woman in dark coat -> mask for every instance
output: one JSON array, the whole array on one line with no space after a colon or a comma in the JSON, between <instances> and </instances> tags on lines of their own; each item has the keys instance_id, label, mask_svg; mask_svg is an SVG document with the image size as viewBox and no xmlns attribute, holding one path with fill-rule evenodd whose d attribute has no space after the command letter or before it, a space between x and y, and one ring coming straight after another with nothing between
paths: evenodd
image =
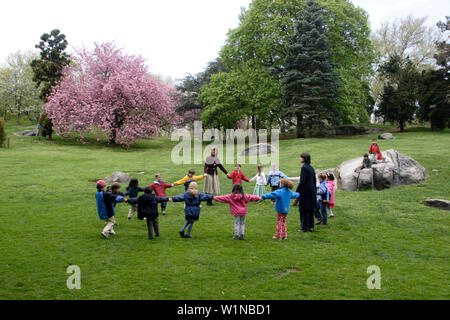
<instances>
[{"instance_id":1,"label":"woman in dark coat","mask_svg":"<svg viewBox=\"0 0 450 320\"><path fill-rule=\"evenodd\" d=\"M317 204L317 195L315 170L311 165L311 157L308 153L304 153L300 155L300 161L303 165L301 169L300 182L296 191L300 194L299 203L300 220L301 228L300 232L310 232L314 231L314 212L316 208Z\"/></svg>"}]
</instances>

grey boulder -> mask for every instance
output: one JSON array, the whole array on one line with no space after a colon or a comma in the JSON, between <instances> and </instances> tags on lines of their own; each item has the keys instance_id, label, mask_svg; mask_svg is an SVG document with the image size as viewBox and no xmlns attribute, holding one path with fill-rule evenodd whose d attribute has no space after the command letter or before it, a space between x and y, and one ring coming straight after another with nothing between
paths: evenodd
<instances>
[{"instance_id":1,"label":"grey boulder","mask_svg":"<svg viewBox=\"0 0 450 320\"><path fill-rule=\"evenodd\" d=\"M21 132L16 133L17 135L22 136L38 136L39 131L38 129L34 129L32 130L25 130Z\"/></svg>"},{"instance_id":2,"label":"grey boulder","mask_svg":"<svg viewBox=\"0 0 450 320\"><path fill-rule=\"evenodd\" d=\"M355 169L360 166L362 162L362 158L356 158L344 162L335 170L338 177L338 184L343 190L352 191L372 189L381 190L397 186L420 183L424 181L429 177L424 167L419 164L416 160L401 154L396 151L391 149L382 153L384 160L373 164L371 169L365 169L355 172Z\"/></svg>"},{"instance_id":3,"label":"grey boulder","mask_svg":"<svg viewBox=\"0 0 450 320\"><path fill-rule=\"evenodd\" d=\"M435 208L446 210L450 210L450 201L441 199L427 199L423 201L422 202L422 203L428 206Z\"/></svg>"},{"instance_id":4,"label":"grey boulder","mask_svg":"<svg viewBox=\"0 0 450 320\"><path fill-rule=\"evenodd\" d=\"M379 135L378 138L384 140L395 140L395 137L391 134L393 133L383 133Z\"/></svg>"},{"instance_id":5,"label":"grey boulder","mask_svg":"<svg viewBox=\"0 0 450 320\"><path fill-rule=\"evenodd\" d=\"M109 184L115 182L122 183L129 182L131 178L125 173L123 172L114 172L112 175L105 178L105 182Z\"/></svg>"},{"instance_id":6,"label":"grey boulder","mask_svg":"<svg viewBox=\"0 0 450 320\"><path fill-rule=\"evenodd\" d=\"M256 144L251 146L247 148L241 152L241 156L253 156L262 155L266 154L277 153L278 151L275 147L269 144L262 143L260 144Z\"/></svg>"}]
</instances>

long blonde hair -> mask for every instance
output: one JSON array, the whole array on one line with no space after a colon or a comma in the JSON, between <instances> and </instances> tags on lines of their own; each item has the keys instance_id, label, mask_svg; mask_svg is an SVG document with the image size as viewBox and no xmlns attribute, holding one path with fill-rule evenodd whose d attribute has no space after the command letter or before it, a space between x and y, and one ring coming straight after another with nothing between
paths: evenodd
<instances>
[{"instance_id":1,"label":"long blonde hair","mask_svg":"<svg viewBox=\"0 0 450 320\"><path fill-rule=\"evenodd\" d=\"M198 186L196 182L191 182L189 185L188 190L190 195L193 195L196 199L198 195Z\"/></svg>"}]
</instances>

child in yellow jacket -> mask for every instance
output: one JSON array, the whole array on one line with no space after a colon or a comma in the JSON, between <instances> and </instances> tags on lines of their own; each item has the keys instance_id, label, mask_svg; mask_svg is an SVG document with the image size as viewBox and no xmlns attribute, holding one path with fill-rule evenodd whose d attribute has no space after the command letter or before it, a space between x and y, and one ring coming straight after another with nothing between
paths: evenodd
<instances>
[{"instance_id":1,"label":"child in yellow jacket","mask_svg":"<svg viewBox=\"0 0 450 320\"><path fill-rule=\"evenodd\" d=\"M174 186L180 185L184 185L185 187L185 191L187 191L191 182L196 182L202 179L206 176L206 174L197 176L194 176L195 172L195 170L191 168L191 169L188 170L188 174L183 178L173 183Z\"/></svg>"}]
</instances>

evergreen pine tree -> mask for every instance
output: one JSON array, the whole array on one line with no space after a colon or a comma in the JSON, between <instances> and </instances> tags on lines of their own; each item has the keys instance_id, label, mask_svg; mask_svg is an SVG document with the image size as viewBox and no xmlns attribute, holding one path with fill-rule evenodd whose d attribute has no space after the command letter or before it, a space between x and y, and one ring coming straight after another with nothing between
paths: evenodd
<instances>
[{"instance_id":1,"label":"evergreen pine tree","mask_svg":"<svg viewBox=\"0 0 450 320\"><path fill-rule=\"evenodd\" d=\"M339 90L340 84L338 76L334 70L335 65L331 61L333 53L330 47L327 35L328 27L325 22L326 10L313 0L308 0L298 18L294 35L289 46L289 53L286 58L286 66L281 80L284 90L284 96L285 102L284 113L296 117L297 121L297 137L304 137L305 131L309 131L310 135L315 128L323 129L326 125L335 124L338 120L338 110L334 106L339 97Z\"/></svg>"}]
</instances>

